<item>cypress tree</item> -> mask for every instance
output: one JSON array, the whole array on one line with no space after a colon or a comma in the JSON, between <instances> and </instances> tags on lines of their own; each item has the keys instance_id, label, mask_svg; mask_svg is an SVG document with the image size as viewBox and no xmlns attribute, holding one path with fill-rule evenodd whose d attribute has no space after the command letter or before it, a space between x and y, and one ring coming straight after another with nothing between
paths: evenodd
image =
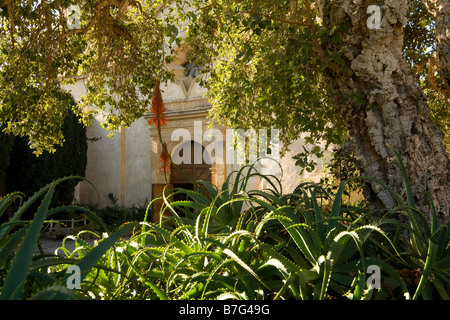
<instances>
[{"instance_id":1,"label":"cypress tree","mask_svg":"<svg viewBox=\"0 0 450 320\"><path fill-rule=\"evenodd\" d=\"M65 141L62 146L57 146L54 153L45 152L37 158L29 147L29 140L24 137L15 137L9 157L10 162L6 172L7 177L6 182L6 188L7 192L20 191L24 193L27 197L31 196L42 187L55 180L63 177L75 175L84 177L87 163L87 148L86 127L79 122L79 118L70 110L65 119L62 129L64 135ZM53 207L72 203L74 195L74 189L78 181L74 180L70 180L58 186L53 197L52 205ZM3 157L7 160L7 151L5 149ZM31 213L35 210L29 210ZM27 218L31 218L28 214Z\"/></svg>"}]
</instances>

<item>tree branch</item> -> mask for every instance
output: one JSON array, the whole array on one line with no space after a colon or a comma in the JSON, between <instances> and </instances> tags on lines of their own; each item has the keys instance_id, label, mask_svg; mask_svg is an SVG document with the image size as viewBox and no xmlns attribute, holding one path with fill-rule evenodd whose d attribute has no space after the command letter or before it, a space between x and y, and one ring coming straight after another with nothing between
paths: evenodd
<instances>
[{"instance_id":1,"label":"tree branch","mask_svg":"<svg viewBox=\"0 0 450 320\"><path fill-rule=\"evenodd\" d=\"M447 0L422 0L422 2L431 15L433 16L435 24L435 32L436 36L437 52L431 60L430 58L432 72L429 72L430 82L434 81L433 87L438 91L445 95L446 100L450 100L450 40L448 37L448 31L450 28L450 21L448 17L450 14L450 6ZM444 84L441 86L437 85L434 78L434 72L439 70L441 72ZM434 69L433 65L437 66Z\"/></svg>"},{"instance_id":2,"label":"tree branch","mask_svg":"<svg viewBox=\"0 0 450 320\"><path fill-rule=\"evenodd\" d=\"M278 18L271 15L265 14L251 10L247 13L250 14L255 14L272 20L276 21L293 25L304 26L309 27L310 25L311 24L306 21L295 21L284 19Z\"/></svg>"},{"instance_id":3,"label":"tree branch","mask_svg":"<svg viewBox=\"0 0 450 320\"><path fill-rule=\"evenodd\" d=\"M434 53L432 57L429 59L428 64L428 78L430 82L430 85L433 90L442 94L449 103L450 103L450 89L443 87L438 84L436 80L435 73L439 71L439 61L437 53Z\"/></svg>"},{"instance_id":4,"label":"tree branch","mask_svg":"<svg viewBox=\"0 0 450 320\"><path fill-rule=\"evenodd\" d=\"M166 0L156 9L155 14L157 15L161 13L166 7L174 1L175 0Z\"/></svg>"},{"instance_id":5,"label":"tree branch","mask_svg":"<svg viewBox=\"0 0 450 320\"><path fill-rule=\"evenodd\" d=\"M11 39L12 47L15 48L15 39L14 35L15 31L14 10L14 4L12 0L7 0L7 4L8 12L9 17L11 26Z\"/></svg>"},{"instance_id":6,"label":"tree branch","mask_svg":"<svg viewBox=\"0 0 450 320\"><path fill-rule=\"evenodd\" d=\"M211 4L201 8L199 9L203 11L210 10L215 7L218 6L217 1L218 0L212 0L212 3Z\"/></svg>"},{"instance_id":7,"label":"tree branch","mask_svg":"<svg viewBox=\"0 0 450 320\"><path fill-rule=\"evenodd\" d=\"M305 0L305 7L307 19L307 25L310 31L311 35L311 39L314 47L318 54L320 61L325 64L329 64L330 62L325 51L321 45L319 43L315 37L316 37L316 33L313 22L312 12L311 5L309 0Z\"/></svg>"}]
</instances>

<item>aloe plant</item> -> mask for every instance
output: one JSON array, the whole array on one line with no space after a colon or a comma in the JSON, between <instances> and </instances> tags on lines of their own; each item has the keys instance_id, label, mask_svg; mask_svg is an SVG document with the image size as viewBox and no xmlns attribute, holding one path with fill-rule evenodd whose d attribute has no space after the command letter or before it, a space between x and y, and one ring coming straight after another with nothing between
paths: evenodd
<instances>
[{"instance_id":1,"label":"aloe plant","mask_svg":"<svg viewBox=\"0 0 450 320\"><path fill-rule=\"evenodd\" d=\"M267 246L263 249L271 252L273 258L277 259L287 271L285 275L286 279L290 279L299 289L295 298L302 299L323 299L347 296L356 299L362 299L364 291L354 286L358 283L362 283L363 289L366 284L365 275L368 266L380 262L371 257L365 256L364 247L376 232L387 243L393 244L379 226L379 221L371 219L370 215L358 208L344 207L341 202L345 186L345 181L339 188L333 200L331 211L327 212L320 208L316 192L325 193L319 186L310 183L299 186L293 195L288 195L290 206L285 205L286 200L278 200L278 213L268 212L262 223L275 220L281 224L288 233L288 237L280 238L275 246L278 250ZM406 292L406 287L400 277L396 276L394 270L389 270ZM354 294L353 290L360 292L360 294ZM372 293L367 289L368 294Z\"/></svg>"},{"instance_id":2,"label":"aloe plant","mask_svg":"<svg viewBox=\"0 0 450 320\"><path fill-rule=\"evenodd\" d=\"M51 265L66 266L75 262L82 266L83 272L94 264L100 253L95 256L91 255L80 261L64 259L60 260L56 256L51 259L36 251L39 245L39 236L44 223L56 213L67 210L76 210L96 220L96 215L84 208L73 206L67 206L55 208L49 208L54 191L58 184L71 179L84 179L79 177L67 177L55 181L42 188L26 201L22 202L23 196L19 193L9 194L0 201L0 215L5 213L8 207L14 202L19 200L19 206L17 210L9 221L0 226L0 258L1 274L0 299L5 300L28 299L38 295L42 297L41 291L51 292L52 296L63 298L79 297L74 293L63 288L64 280L60 273L49 274L45 268ZM38 209L31 221L21 220L22 215L36 202L43 198ZM97 222L102 226L102 221ZM108 249L103 247L104 251Z\"/></svg>"},{"instance_id":3,"label":"aloe plant","mask_svg":"<svg viewBox=\"0 0 450 320\"><path fill-rule=\"evenodd\" d=\"M405 175L406 200L394 193L399 205L382 216L363 208L344 205L343 198L346 182L342 183L335 194L329 195L320 185L302 182L291 194L283 194L280 181L276 177L260 175L251 164L231 174L220 189L204 181L197 181L203 187L195 191L179 189L173 191L165 190L161 198L164 202L159 223L148 223L147 218L152 202L148 207L144 221L124 224L112 232L106 230L107 234L92 247L82 239L82 233L71 236L62 242L60 250L65 257L35 255L40 228L55 213L71 208L96 219L96 215L84 208L71 206L56 208L49 207L54 188L64 179L48 184L23 204L19 193L10 194L0 201L0 216L13 201L19 201L19 208L11 220L0 227L0 260L1 266L0 299L162 299L251 299L400 299L437 298L448 299L450 262L449 257L449 222L440 225L431 201L432 213L429 219L415 207L409 183ZM71 265L79 266L81 284L79 289L69 290L65 284L69 276L65 271ZM367 269L374 264L382 270L381 288L376 289L367 286ZM266 190L247 190L250 178L266 179L271 187ZM22 221L21 217L31 204L43 198L33 221ZM419 270L415 285L402 270ZM407 233L406 237L392 237L385 232L395 225L399 234ZM175 193L185 193L186 201L172 201ZM76 242L76 250L67 250L66 243L69 238ZM409 218L406 222L397 218L399 214ZM131 232L131 237L125 241L122 237Z\"/></svg>"},{"instance_id":4,"label":"aloe plant","mask_svg":"<svg viewBox=\"0 0 450 320\"><path fill-rule=\"evenodd\" d=\"M244 190L249 178L258 175L251 166L245 175L243 170L238 171L236 185L229 185L229 178L220 191L204 182L206 193L182 190L176 192L185 192L193 201L170 202L170 196L164 196L165 208L173 214L171 220L179 231L177 241L198 241L197 250L204 243L209 245L223 243L213 235L222 231L230 237L239 235L239 249L232 250L237 256L235 262L243 262L248 275L252 275L253 291L239 292L223 291L218 297L255 297L249 292L262 292L274 298L319 299L342 297L356 299L387 299L393 290L401 290L393 299L416 299L433 285L441 298L447 299L448 283L448 225L438 226L434 210L431 225L427 227L425 216L413 206L409 197L406 203L399 195L394 194L400 206L380 218L367 210L343 205L342 199L346 182L342 183L334 197L330 211L325 211L319 203L326 193L320 186L310 183L302 183L293 194L284 195L276 188L269 190ZM404 244L390 238L385 232L385 227L393 223L408 230L413 236L409 237L411 253L402 252ZM383 271L382 287L375 292L366 285L366 269L374 264ZM417 265L423 272L419 284L412 288L399 270L399 261L407 268ZM391 217L395 210L403 210L411 217L409 226ZM280 185L276 178L271 177L272 186ZM202 252L189 252L196 257L203 257ZM409 183L405 176L405 186L409 195ZM187 218L177 216L181 209ZM224 248L219 246L214 249L222 253ZM262 280L266 286L258 285ZM243 211L244 203L248 209ZM215 269L214 274L221 271ZM188 267L183 270L193 270ZM256 251L259 256L255 258Z\"/></svg>"},{"instance_id":5,"label":"aloe plant","mask_svg":"<svg viewBox=\"0 0 450 320\"><path fill-rule=\"evenodd\" d=\"M365 283L366 259L375 264L376 259L364 256L363 247L373 232L380 234L388 244L390 240L375 222L362 224L370 219L357 208L352 209L359 218L353 222L349 217L350 209L342 210L343 183L335 197L331 213L321 212L315 192L319 187L312 184L304 184L292 195L282 195L278 178L259 175L252 165L237 171L232 185L230 175L220 190L205 182L200 182L205 186L204 191L176 190L186 194L190 200L171 202L171 195L162 194L165 205L162 211L169 211L171 216L157 225L146 225L158 234L154 243L145 238L144 245L153 244L153 248L140 247L139 259L147 259L151 266L151 275L158 269L156 281L163 290L165 298L212 298L237 297L249 299L266 298L326 299L331 287L334 294L340 296L350 295L354 298L363 299L363 290L352 283ZM269 180L273 188L269 190L245 190L251 176ZM405 284L392 268L388 270L407 292ZM185 217L180 217L179 212L185 213ZM358 281L354 282L356 273ZM170 226L174 229L163 229Z\"/></svg>"},{"instance_id":6,"label":"aloe plant","mask_svg":"<svg viewBox=\"0 0 450 320\"><path fill-rule=\"evenodd\" d=\"M450 300L450 221L440 222L432 200L428 195L431 215L427 216L417 208L413 196L412 187L402 160L396 150L392 149L397 158L405 186L406 200L379 181L372 179L391 192L398 202L398 206L391 211L388 217L384 219L384 223L396 226L397 232L393 241L396 247L401 251L399 255L395 255L387 253L386 257L390 260L390 264L407 279L411 288L414 292L412 296L413 301L420 298L428 300L435 299Z\"/></svg>"}]
</instances>

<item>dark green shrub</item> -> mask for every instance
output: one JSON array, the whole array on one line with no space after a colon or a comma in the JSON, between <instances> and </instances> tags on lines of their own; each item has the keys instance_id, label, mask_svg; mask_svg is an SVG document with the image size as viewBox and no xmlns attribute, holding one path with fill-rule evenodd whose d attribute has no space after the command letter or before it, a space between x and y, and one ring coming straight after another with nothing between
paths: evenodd
<instances>
[{"instance_id":1,"label":"dark green shrub","mask_svg":"<svg viewBox=\"0 0 450 320\"><path fill-rule=\"evenodd\" d=\"M3 128L0 124L0 198L6 195L6 176L7 178L6 169L9 168L11 151L13 147L14 143L14 137L10 135L3 132ZM0 218L0 221L4 221L7 219L7 215L4 216L6 217Z\"/></svg>"},{"instance_id":2,"label":"dark green shrub","mask_svg":"<svg viewBox=\"0 0 450 320\"><path fill-rule=\"evenodd\" d=\"M8 134L3 133L3 128L4 127L0 126L0 172L4 171L9 167L10 161L10 157L11 153L14 143L14 137Z\"/></svg>"},{"instance_id":3,"label":"dark green shrub","mask_svg":"<svg viewBox=\"0 0 450 320\"><path fill-rule=\"evenodd\" d=\"M349 196L353 193L362 191L363 186L361 180L355 179L360 176L360 173L356 166L356 160L353 154L349 151L347 146L344 145L333 149L333 156L329 163L326 164L326 168L329 172L329 175L321 179L321 185L327 185L327 192L329 193L336 192L339 186L342 181L347 181L347 187L343 195Z\"/></svg>"},{"instance_id":4,"label":"dark green shrub","mask_svg":"<svg viewBox=\"0 0 450 320\"><path fill-rule=\"evenodd\" d=\"M22 191L28 197L34 194L40 187L60 178L73 175L80 176L84 176L87 162L87 149L86 128L78 121L78 117L70 111L64 122L62 129L65 139L63 146L56 147L56 152L52 153L46 152L38 157L35 156L30 148L28 139L23 137L15 137L13 147L11 148L10 163L6 171L7 176L6 183L6 192ZM78 182L74 180L69 180L62 183L55 192L52 201L52 206L57 206L73 202L74 188Z\"/></svg>"}]
</instances>

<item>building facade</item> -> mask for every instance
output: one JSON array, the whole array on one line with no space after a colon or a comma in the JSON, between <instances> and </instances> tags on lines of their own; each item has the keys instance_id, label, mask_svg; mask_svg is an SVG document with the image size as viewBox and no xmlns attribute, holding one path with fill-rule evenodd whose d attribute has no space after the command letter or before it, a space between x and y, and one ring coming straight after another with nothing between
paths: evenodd
<instances>
[{"instance_id":1,"label":"building facade","mask_svg":"<svg viewBox=\"0 0 450 320\"><path fill-rule=\"evenodd\" d=\"M192 150L193 159L190 163L178 163L185 175L172 168L169 173L160 169L162 164L160 159L163 151L159 135L154 126L149 126L150 112L134 122L130 127L115 132L113 137L108 137L108 132L101 127L102 114L97 115L87 130L88 142L88 158L86 178L95 186L95 190L88 182L81 182L76 189L76 200L82 204L89 204L104 207L111 205L110 194L117 198L120 205L125 207L146 205L154 198L160 195L166 185L189 188L190 183L186 176L200 178L220 187L229 174L240 167L239 161L210 161L218 155L211 154L212 139L207 137L208 127L208 111L210 107L205 89L200 86L197 80L197 69L188 63L187 54L179 54L178 58L170 66L175 75L174 81L160 87L166 111L167 126L162 128L161 135L172 158L183 157L187 150ZM303 180L319 181L322 170L322 160L316 160L320 164L314 172L299 176L298 170L292 157L303 149L304 141L301 137L289 147L289 151L279 161L283 170L276 174L281 180L284 194L290 192ZM83 79L79 79L75 85L63 86L78 100L86 91ZM227 129L217 124L213 126L215 134L214 140L227 139ZM248 188L264 189L263 182L254 180ZM222 141L221 145L221 154L226 155L227 141ZM201 161L195 161L194 156L200 152ZM158 208L154 207L153 215L156 220ZM213 152L218 153L217 147Z\"/></svg>"}]
</instances>

